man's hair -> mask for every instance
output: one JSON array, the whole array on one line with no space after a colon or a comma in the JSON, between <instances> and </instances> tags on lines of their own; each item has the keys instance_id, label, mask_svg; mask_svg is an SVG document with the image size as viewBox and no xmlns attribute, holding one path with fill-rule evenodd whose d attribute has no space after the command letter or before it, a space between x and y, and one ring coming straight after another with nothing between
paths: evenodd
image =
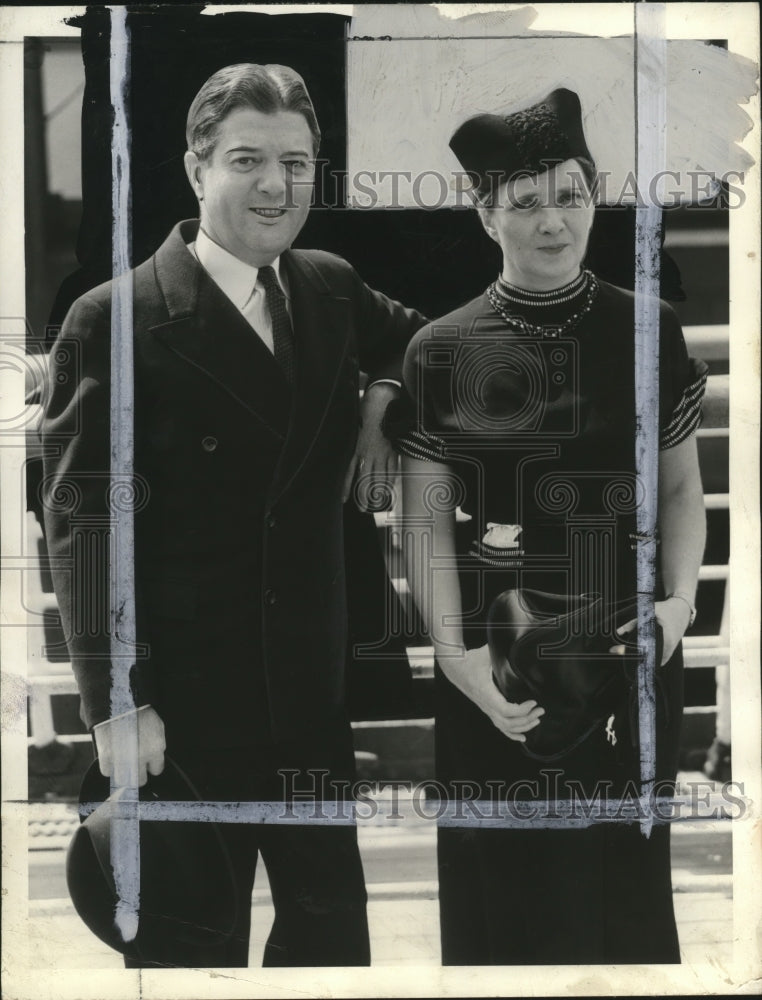
<instances>
[{"instance_id":1,"label":"man's hair","mask_svg":"<svg viewBox=\"0 0 762 1000\"><path fill-rule=\"evenodd\" d=\"M197 94L188 112L186 131L187 148L197 155L200 160L205 160L212 154L217 140L218 129L225 118L235 109L250 108L268 114L286 111L298 113L304 117L312 135L315 156L318 152L321 136L313 106L302 77L291 68L276 64L264 65L241 63L224 67L209 78Z\"/></svg>"}]
</instances>

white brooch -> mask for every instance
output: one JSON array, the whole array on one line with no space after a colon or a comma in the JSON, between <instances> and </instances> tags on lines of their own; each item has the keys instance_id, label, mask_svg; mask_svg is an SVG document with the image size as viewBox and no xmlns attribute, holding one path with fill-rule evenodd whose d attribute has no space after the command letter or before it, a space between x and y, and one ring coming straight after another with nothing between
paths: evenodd
<instances>
[{"instance_id":1,"label":"white brooch","mask_svg":"<svg viewBox=\"0 0 762 1000\"><path fill-rule=\"evenodd\" d=\"M519 549L519 544L518 537L522 531L522 526L517 524L502 524L490 522L487 525L487 530L482 540L483 545L499 549Z\"/></svg>"}]
</instances>

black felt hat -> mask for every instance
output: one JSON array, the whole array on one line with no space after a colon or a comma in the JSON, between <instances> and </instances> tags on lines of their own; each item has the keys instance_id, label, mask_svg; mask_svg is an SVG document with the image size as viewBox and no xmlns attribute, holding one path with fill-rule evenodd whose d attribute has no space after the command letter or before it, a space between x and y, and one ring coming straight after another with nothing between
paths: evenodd
<instances>
[{"instance_id":1,"label":"black felt hat","mask_svg":"<svg viewBox=\"0 0 762 1000\"><path fill-rule=\"evenodd\" d=\"M172 820L141 820L139 825L140 847L140 896L137 934L133 940L125 942L115 922L117 896L111 859L111 819L118 807L121 792L110 796L109 779L103 777L95 760L84 777L80 793L80 805L102 803L81 821L67 853L66 874L70 895L77 912L91 930L105 943L138 963L160 962L167 953L226 943L233 934L237 909L237 893L230 856L215 822L192 822ZM140 803L199 801L199 797L189 780L174 762L167 757L162 775L152 776L140 792Z\"/></svg>"},{"instance_id":2,"label":"black felt hat","mask_svg":"<svg viewBox=\"0 0 762 1000\"><path fill-rule=\"evenodd\" d=\"M636 733L638 687L637 672L642 659L636 632L622 639L617 630L638 616L637 599L606 604L598 594L573 597L525 589L504 591L492 602L488 615L488 640L496 685L507 700L518 704L533 698L546 711L538 726L526 733L526 741L519 746L529 756L548 761L560 759L585 741L611 715L629 718L631 732ZM655 663L660 664L663 646L661 627L655 626Z\"/></svg>"},{"instance_id":3,"label":"black felt hat","mask_svg":"<svg viewBox=\"0 0 762 1000\"><path fill-rule=\"evenodd\" d=\"M495 190L497 184L516 175L539 174L566 160L582 158L592 160L584 135L580 103L577 93L561 88L553 91L541 101L527 108L507 115L481 114L468 119L456 130L450 141L450 147L462 166L469 174L480 196Z\"/></svg>"}]
</instances>

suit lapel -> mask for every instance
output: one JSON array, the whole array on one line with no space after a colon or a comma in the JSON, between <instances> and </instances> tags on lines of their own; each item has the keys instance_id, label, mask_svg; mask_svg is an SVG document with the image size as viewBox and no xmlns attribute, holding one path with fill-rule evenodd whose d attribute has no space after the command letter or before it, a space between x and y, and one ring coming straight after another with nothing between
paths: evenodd
<instances>
[{"instance_id":1,"label":"suit lapel","mask_svg":"<svg viewBox=\"0 0 762 1000\"><path fill-rule=\"evenodd\" d=\"M195 237L194 223L180 223L155 256L156 277L165 299L170 317L169 321L153 327L150 331L178 357L205 375L275 435L282 437L289 418L291 394L286 381L272 355L235 306L201 267L185 245Z\"/></svg>"},{"instance_id":2,"label":"suit lapel","mask_svg":"<svg viewBox=\"0 0 762 1000\"><path fill-rule=\"evenodd\" d=\"M288 251L280 257L287 274L296 349L296 373L292 411L287 438L274 479L270 497L271 503L283 492L298 473L317 437L340 376L342 362L348 348L350 329L350 300L333 294L320 272L311 261L297 251Z\"/></svg>"}]
</instances>

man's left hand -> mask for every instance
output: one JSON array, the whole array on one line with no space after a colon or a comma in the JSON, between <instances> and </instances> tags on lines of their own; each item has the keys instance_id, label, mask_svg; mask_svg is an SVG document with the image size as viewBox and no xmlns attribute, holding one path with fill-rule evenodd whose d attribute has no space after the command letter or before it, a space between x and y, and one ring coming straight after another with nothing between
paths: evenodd
<instances>
[{"instance_id":1,"label":"man's left hand","mask_svg":"<svg viewBox=\"0 0 762 1000\"><path fill-rule=\"evenodd\" d=\"M398 470L398 455L380 428L388 404L397 397L399 390L393 383L373 383L364 394L361 406L361 423L356 448L345 477L342 499L346 501L353 492L358 508L362 511L383 511L393 506L394 483Z\"/></svg>"}]
</instances>

